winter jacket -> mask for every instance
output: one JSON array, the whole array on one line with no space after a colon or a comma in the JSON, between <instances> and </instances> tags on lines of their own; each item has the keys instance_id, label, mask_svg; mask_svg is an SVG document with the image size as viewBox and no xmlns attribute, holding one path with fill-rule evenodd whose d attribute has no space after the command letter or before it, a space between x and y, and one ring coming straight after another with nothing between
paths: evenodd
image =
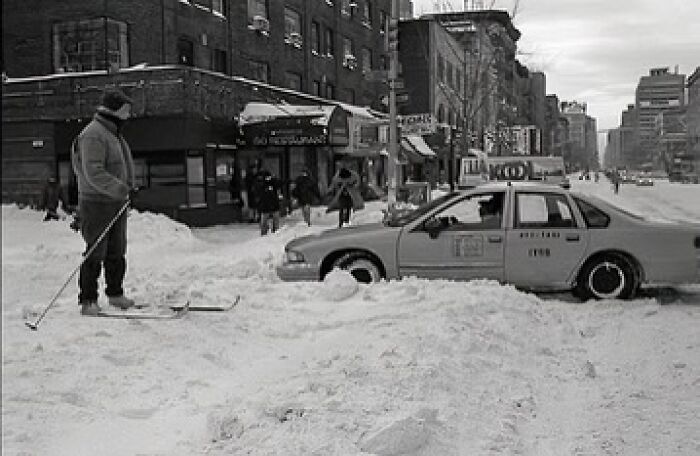
<instances>
[{"instance_id":1,"label":"winter jacket","mask_svg":"<svg viewBox=\"0 0 700 456\"><path fill-rule=\"evenodd\" d=\"M352 202L352 209L359 210L364 208L364 202L359 189L360 183L360 179L357 173L342 167L335 175L332 180L329 189L329 193L333 197L328 205L327 212L329 212L340 209L342 196L349 196Z\"/></svg>"},{"instance_id":2,"label":"winter jacket","mask_svg":"<svg viewBox=\"0 0 700 456\"><path fill-rule=\"evenodd\" d=\"M311 205L316 197L320 199L320 193L316 183L308 174L301 174L295 180L295 186L291 194L298 200L300 205Z\"/></svg>"},{"instance_id":3,"label":"winter jacket","mask_svg":"<svg viewBox=\"0 0 700 456\"><path fill-rule=\"evenodd\" d=\"M127 200L130 191L135 185L135 168L130 148L119 131L115 122L107 116L98 112L91 121L78 136L74 142L72 154L72 166L77 178L79 198L86 201L121 202Z\"/></svg>"},{"instance_id":4,"label":"winter jacket","mask_svg":"<svg viewBox=\"0 0 700 456\"><path fill-rule=\"evenodd\" d=\"M262 213L276 212L280 210L280 203L279 198L280 184L278 180L269 173L260 173L257 178L258 202L258 210Z\"/></svg>"}]
</instances>

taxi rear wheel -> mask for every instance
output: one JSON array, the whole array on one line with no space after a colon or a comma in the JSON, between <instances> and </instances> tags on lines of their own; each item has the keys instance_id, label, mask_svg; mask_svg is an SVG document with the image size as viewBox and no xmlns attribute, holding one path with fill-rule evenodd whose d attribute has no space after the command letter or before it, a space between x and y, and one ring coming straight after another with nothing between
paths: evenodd
<instances>
[{"instance_id":1,"label":"taxi rear wheel","mask_svg":"<svg viewBox=\"0 0 700 456\"><path fill-rule=\"evenodd\" d=\"M579 277L576 291L578 296L585 300L590 298L599 299L627 299L632 298L638 286L638 279L631 261L621 255L613 254L607 254L588 262L582 269Z\"/></svg>"},{"instance_id":2,"label":"taxi rear wheel","mask_svg":"<svg viewBox=\"0 0 700 456\"><path fill-rule=\"evenodd\" d=\"M333 264L333 268L338 268L348 271L358 282L367 283L380 282L382 275L380 268L370 256L362 252L349 252L338 258Z\"/></svg>"}]
</instances>

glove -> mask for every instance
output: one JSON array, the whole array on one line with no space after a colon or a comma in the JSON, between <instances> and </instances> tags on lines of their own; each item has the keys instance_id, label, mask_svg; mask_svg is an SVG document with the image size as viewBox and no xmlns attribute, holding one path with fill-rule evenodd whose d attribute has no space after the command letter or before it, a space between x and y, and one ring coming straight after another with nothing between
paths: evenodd
<instances>
[{"instance_id":1,"label":"glove","mask_svg":"<svg viewBox=\"0 0 700 456\"><path fill-rule=\"evenodd\" d=\"M138 187L134 187L130 189L129 194L129 200L133 203L135 200L138 193L140 189Z\"/></svg>"}]
</instances>

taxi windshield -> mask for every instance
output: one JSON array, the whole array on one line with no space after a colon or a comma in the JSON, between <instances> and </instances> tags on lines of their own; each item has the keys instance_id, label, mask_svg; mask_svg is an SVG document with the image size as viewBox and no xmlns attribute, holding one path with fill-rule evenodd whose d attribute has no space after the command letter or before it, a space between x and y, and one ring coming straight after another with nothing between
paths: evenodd
<instances>
[{"instance_id":1,"label":"taxi windshield","mask_svg":"<svg viewBox=\"0 0 700 456\"><path fill-rule=\"evenodd\" d=\"M393 215L385 221L385 225L393 227L401 227L415 220L459 194L460 193L452 192L441 196L423 205L411 210L401 211Z\"/></svg>"}]
</instances>

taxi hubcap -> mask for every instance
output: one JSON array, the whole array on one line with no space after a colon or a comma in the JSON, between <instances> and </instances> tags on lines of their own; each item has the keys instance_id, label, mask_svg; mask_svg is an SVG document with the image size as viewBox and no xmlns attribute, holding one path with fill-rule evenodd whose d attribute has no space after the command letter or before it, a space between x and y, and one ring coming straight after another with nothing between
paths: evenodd
<instances>
[{"instance_id":1,"label":"taxi hubcap","mask_svg":"<svg viewBox=\"0 0 700 456\"><path fill-rule=\"evenodd\" d=\"M594 267L589 276L589 286L592 292L599 298L614 298L618 297L624 288L625 284L625 276L623 271L617 264L609 262L602 262Z\"/></svg>"}]
</instances>

